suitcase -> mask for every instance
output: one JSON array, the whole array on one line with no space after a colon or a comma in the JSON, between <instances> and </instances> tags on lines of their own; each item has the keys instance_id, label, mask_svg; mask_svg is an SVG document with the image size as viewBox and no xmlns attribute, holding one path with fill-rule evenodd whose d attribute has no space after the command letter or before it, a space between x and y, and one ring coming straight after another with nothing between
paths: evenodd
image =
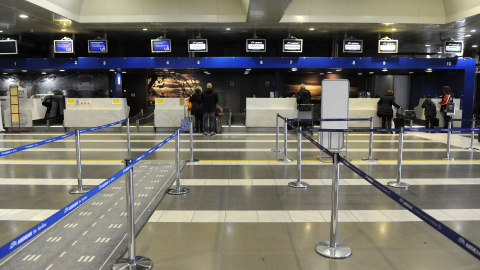
<instances>
[{"instance_id":1,"label":"suitcase","mask_svg":"<svg viewBox=\"0 0 480 270\"><path fill-rule=\"evenodd\" d=\"M395 128L405 127L405 116L402 114L400 114L398 108L397 110L396 117L393 119Z\"/></svg>"},{"instance_id":2,"label":"suitcase","mask_svg":"<svg viewBox=\"0 0 480 270\"><path fill-rule=\"evenodd\" d=\"M220 117L216 117L215 122L215 132L218 133L222 133L222 122Z\"/></svg>"},{"instance_id":3,"label":"suitcase","mask_svg":"<svg viewBox=\"0 0 480 270\"><path fill-rule=\"evenodd\" d=\"M434 127L438 127L439 125L439 118L436 118L436 116L433 120L433 125Z\"/></svg>"}]
</instances>

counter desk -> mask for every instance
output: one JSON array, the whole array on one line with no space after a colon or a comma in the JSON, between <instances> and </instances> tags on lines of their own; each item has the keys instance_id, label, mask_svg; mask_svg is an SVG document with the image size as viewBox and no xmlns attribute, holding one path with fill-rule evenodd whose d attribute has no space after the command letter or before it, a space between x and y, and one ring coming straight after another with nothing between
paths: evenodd
<instances>
[{"instance_id":1,"label":"counter desk","mask_svg":"<svg viewBox=\"0 0 480 270\"><path fill-rule=\"evenodd\" d=\"M126 119L129 115L130 107L128 106L125 98L66 98L66 107L64 111L64 127L69 128L83 128L96 127L102 125L108 124ZM111 127L121 127L123 124L119 124Z\"/></svg>"},{"instance_id":2,"label":"counter desk","mask_svg":"<svg viewBox=\"0 0 480 270\"><path fill-rule=\"evenodd\" d=\"M162 130L167 130L176 129L181 127L182 120L184 117L188 117L188 113L186 111L186 104L187 106L186 98L155 98L154 123L155 129Z\"/></svg>"},{"instance_id":3,"label":"counter desk","mask_svg":"<svg viewBox=\"0 0 480 270\"><path fill-rule=\"evenodd\" d=\"M297 117L298 115L296 99L294 98L246 98L246 115L245 126L248 128L276 128L276 117L277 113L284 117L292 119ZM283 126L283 121L281 121L279 125Z\"/></svg>"}]
</instances>

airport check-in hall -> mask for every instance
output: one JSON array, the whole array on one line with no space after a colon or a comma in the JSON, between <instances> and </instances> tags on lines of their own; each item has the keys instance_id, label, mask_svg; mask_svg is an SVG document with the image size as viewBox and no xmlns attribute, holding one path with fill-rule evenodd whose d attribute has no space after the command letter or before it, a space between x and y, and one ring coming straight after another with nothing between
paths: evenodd
<instances>
[{"instance_id":1,"label":"airport check-in hall","mask_svg":"<svg viewBox=\"0 0 480 270\"><path fill-rule=\"evenodd\" d=\"M191 270L444 269L480 269L480 108L478 76L480 33L480 2L464 0L365 0L361 1L313 0L124 0L120 1L72 0L0 0L0 269L154 269Z\"/></svg>"}]
</instances>

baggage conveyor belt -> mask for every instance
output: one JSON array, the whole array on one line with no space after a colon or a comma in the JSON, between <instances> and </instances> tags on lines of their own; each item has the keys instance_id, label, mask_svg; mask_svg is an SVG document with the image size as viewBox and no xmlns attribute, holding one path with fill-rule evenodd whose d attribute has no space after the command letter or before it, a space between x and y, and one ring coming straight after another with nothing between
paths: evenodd
<instances>
[{"instance_id":1,"label":"baggage conveyor belt","mask_svg":"<svg viewBox=\"0 0 480 270\"><path fill-rule=\"evenodd\" d=\"M130 174L126 173L123 177L118 179L65 217L31 240L1 260L0 269L43 269L47 270L66 269L111 269L117 260L125 256L128 246L128 235L126 205L126 186L125 179ZM138 235L176 178L175 167L175 162L159 161L140 161L134 168L133 182L134 188L134 202L135 234ZM186 166L183 161L180 168Z\"/></svg>"}]
</instances>

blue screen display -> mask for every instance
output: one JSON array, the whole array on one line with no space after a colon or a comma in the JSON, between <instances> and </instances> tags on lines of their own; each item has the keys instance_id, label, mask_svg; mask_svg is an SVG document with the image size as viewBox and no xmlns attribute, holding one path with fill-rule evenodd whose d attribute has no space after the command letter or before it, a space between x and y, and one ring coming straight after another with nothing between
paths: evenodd
<instances>
[{"instance_id":1,"label":"blue screen display","mask_svg":"<svg viewBox=\"0 0 480 270\"><path fill-rule=\"evenodd\" d=\"M171 47L170 40L152 40L152 52L171 52Z\"/></svg>"},{"instance_id":2,"label":"blue screen display","mask_svg":"<svg viewBox=\"0 0 480 270\"><path fill-rule=\"evenodd\" d=\"M73 53L73 41L69 40L59 40L54 42L55 44L55 52L58 53Z\"/></svg>"},{"instance_id":3,"label":"blue screen display","mask_svg":"<svg viewBox=\"0 0 480 270\"><path fill-rule=\"evenodd\" d=\"M89 52L107 52L107 41L103 40L100 40L96 41L89 41Z\"/></svg>"}]
</instances>

